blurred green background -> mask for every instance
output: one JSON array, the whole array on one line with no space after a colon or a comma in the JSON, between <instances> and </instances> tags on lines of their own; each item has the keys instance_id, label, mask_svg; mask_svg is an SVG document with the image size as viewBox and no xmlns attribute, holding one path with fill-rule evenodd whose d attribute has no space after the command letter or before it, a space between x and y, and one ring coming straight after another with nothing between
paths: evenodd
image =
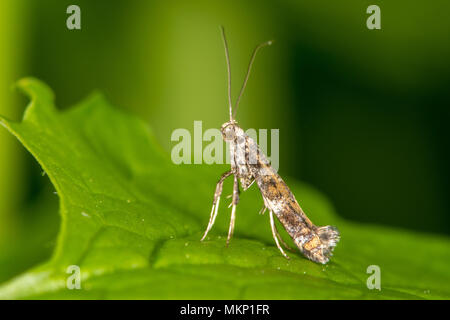
<instances>
[{"instance_id":1,"label":"blurred green background","mask_svg":"<svg viewBox=\"0 0 450 320\"><path fill-rule=\"evenodd\" d=\"M381 2L351 0L344 3L329 1L153 1L131 0L125 1L1 0L0 9L0 114L19 121L27 100L11 89L15 81L24 76L34 76L46 82L56 92L56 106L65 109L78 102L95 89L101 90L112 104L129 109L147 121L154 130L162 146L169 152L171 147L170 134L176 128L193 129L193 120L202 120L204 129L217 128L227 120L226 69L219 25L225 25L230 49L233 79L233 96L237 95L254 45L273 38L276 44L260 52L236 118L244 128L280 128L280 175L295 177L311 184L328 196L343 217L352 220L443 234L450 234L449 167L448 141L450 66L450 2L442 0ZM33 159L11 135L2 129L0 133L0 282L50 256L59 226L58 200L47 178ZM66 8L73 3L81 7L81 30L68 30ZM368 30L366 8L373 3L381 7L381 30Z\"/></svg>"}]
</instances>

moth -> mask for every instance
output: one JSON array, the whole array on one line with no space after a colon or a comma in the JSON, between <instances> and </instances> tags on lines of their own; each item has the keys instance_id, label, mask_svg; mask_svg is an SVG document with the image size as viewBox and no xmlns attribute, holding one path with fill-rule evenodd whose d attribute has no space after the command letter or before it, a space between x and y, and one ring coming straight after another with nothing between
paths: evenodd
<instances>
[{"instance_id":1,"label":"moth","mask_svg":"<svg viewBox=\"0 0 450 320\"><path fill-rule=\"evenodd\" d=\"M234 176L234 181L231 205L231 217L226 245L228 245L233 234L236 215L236 210L239 200L239 181L244 192L256 181L263 199L264 205L260 212L262 215L267 209L270 217L271 230L275 242L282 255L288 259L290 258L284 251L280 243L288 249L292 250L282 239L276 227L274 216L279 220L298 248L308 259L318 263L326 264L332 255L332 251L340 239L340 234L335 226L315 226L301 208L287 185L271 166L267 158L253 139L248 136L238 124L235 118L236 111L247 83L256 54L263 47L271 45L273 41L268 41L260 44L254 49L243 84L233 110L231 95L231 71L228 47L224 29L221 26L222 38L224 43L227 67L228 81L228 100L230 120L224 123L221 128L222 137L229 144L230 152L231 169L221 176L216 186L209 222L201 241L205 239L215 222L218 212L220 198L222 193L224 180L230 176Z\"/></svg>"}]
</instances>

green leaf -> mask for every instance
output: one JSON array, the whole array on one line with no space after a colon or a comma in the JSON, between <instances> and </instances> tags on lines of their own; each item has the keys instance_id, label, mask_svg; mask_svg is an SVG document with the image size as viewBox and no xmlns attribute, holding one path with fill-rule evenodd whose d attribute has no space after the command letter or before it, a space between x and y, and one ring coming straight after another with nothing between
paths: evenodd
<instances>
[{"instance_id":1,"label":"green leaf","mask_svg":"<svg viewBox=\"0 0 450 320\"><path fill-rule=\"evenodd\" d=\"M333 224L340 229L342 238L330 263L325 266L314 263L302 257L300 253L290 253L291 261L282 257L273 242L267 215L258 215L262 202L256 186L242 194L238 208L235 235L230 246L224 247L229 218L229 212L224 201L210 237L204 243L199 240L208 220L215 184L224 166L173 165L168 156L160 149L147 125L142 121L109 105L100 94L95 94L70 110L62 112L55 109L53 94L47 85L28 77L17 84L32 100L19 124L2 118L1 122L30 151L48 175L60 199L61 227L52 259L0 285L0 298L12 299L19 298L71 298L118 299L122 298L223 299L407 299L450 298L449 283L450 240L446 237L396 230L384 227L351 223L338 217L325 197L309 186L289 179L288 184L311 219L318 225ZM81 266L81 290L66 289L67 268L72 265ZM366 283L369 276L366 272L369 265L379 265L381 272L381 290L368 290ZM231 188L229 181L225 186L225 192Z\"/></svg>"}]
</instances>

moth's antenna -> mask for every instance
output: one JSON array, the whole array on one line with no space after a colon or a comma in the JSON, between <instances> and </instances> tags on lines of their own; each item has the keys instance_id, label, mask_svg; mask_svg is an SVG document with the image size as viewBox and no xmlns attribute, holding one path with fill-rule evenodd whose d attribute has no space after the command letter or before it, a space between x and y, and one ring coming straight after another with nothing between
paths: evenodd
<instances>
[{"instance_id":1,"label":"moth's antenna","mask_svg":"<svg viewBox=\"0 0 450 320\"><path fill-rule=\"evenodd\" d=\"M222 34L222 39L223 39L226 57L227 68L228 80L228 97L229 109L230 121L233 120L232 110L231 91L231 71L229 55L228 47L225 34L224 27L222 26L220 26Z\"/></svg>"},{"instance_id":2,"label":"moth's antenna","mask_svg":"<svg viewBox=\"0 0 450 320\"><path fill-rule=\"evenodd\" d=\"M246 76L243 84L236 102L233 117L236 115L237 108L238 106L244 90L246 86L251 70L255 57L259 49L263 47L271 45L274 42L271 40L260 44L254 49L248 68Z\"/></svg>"}]
</instances>

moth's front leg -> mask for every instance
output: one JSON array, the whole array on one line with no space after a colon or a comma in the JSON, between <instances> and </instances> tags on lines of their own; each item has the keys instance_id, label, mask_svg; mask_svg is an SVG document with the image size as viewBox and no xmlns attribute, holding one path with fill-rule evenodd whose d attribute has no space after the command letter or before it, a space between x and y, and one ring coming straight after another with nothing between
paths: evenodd
<instances>
[{"instance_id":1,"label":"moth's front leg","mask_svg":"<svg viewBox=\"0 0 450 320\"><path fill-rule=\"evenodd\" d=\"M238 177L235 173L234 178L233 194L232 201L232 207L230 223L228 235L226 245L228 246L234 231L236 207L239 201L239 186Z\"/></svg>"},{"instance_id":2,"label":"moth's front leg","mask_svg":"<svg viewBox=\"0 0 450 320\"><path fill-rule=\"evenodd\" d=\"M234 172L231 170L226 172L220 177L220 178L216 186L216 190L215 190L213 203L210 215L210 219L208 225L202 238L201 237L201 241L203 241L212 227L215 221L218 211L219 204L220 200L220 198L223 188L223 183L226 178L230 176Z\"/></svg>"}]
</instances>

